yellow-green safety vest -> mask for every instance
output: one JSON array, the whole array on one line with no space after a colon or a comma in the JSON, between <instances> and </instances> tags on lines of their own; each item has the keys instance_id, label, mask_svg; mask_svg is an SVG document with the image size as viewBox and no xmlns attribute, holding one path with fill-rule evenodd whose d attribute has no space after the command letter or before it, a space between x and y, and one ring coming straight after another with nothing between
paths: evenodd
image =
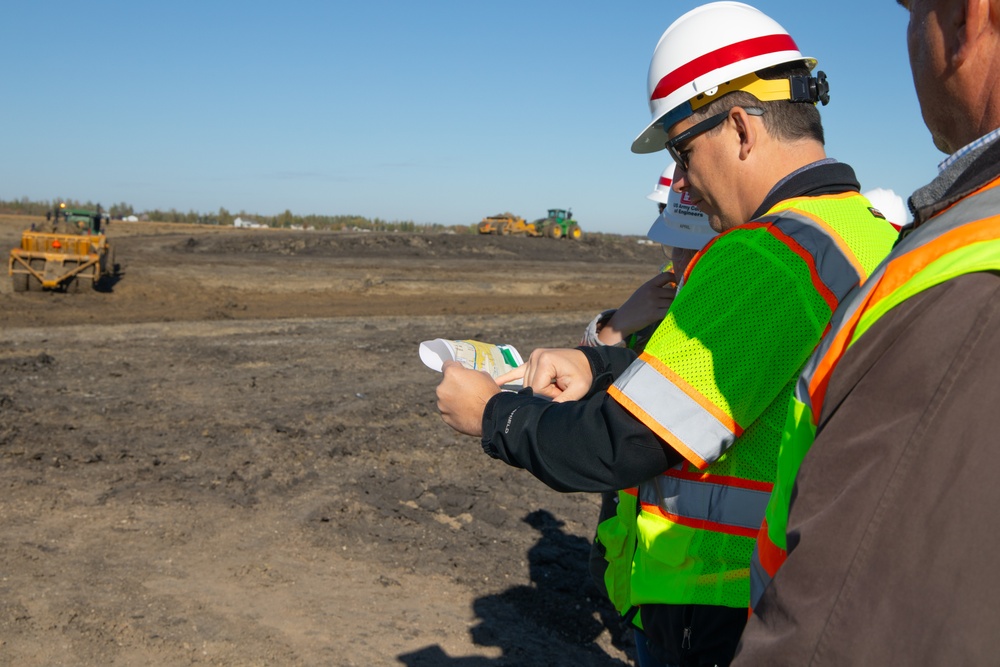
<instances>
[{"instance_id":1,"label":"yellow-green safety vest","mask_svg":"<svg viewBox=\"0 0 1000 667\"><path fill-rule=\"evenodd\" d=\"M897 233L860 193L845 193L784 200L759 218L716 237L688 266L683 288L639 359L609 388L609 394L683 456L687 462L639 485L635 518L636 549L629 565L628 604L701 604L746 608L750 598L749 568L753 548L773 484L784 417L799 371L821 338L838 303L855 286L864 281L892 246ZM618 584L619 576L609 574L605 582Z\"/></svg>"}]
</instances>

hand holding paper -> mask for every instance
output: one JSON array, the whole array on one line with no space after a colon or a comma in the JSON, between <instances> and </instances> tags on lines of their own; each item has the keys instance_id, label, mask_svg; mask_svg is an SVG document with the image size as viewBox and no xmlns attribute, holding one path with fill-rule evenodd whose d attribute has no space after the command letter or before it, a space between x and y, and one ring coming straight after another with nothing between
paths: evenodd
<instances>
[{"instance_id":1,"label":"hand holding paper","mask_svg":"<svg viewBox=\"0 0 1000 667\"><path fill-rule=\"evenodd\" d=\"M444 376L436 391L438 409L445 423L460 432L481 437L483 412L489 399L500 391L499 383L494 379L522 365L522 358L513 346L503 344L497 345L471 340L449 340L439 339L421 342L419 349L420 358L429 368L443 372Z\"/></svg>"},{"instance_id":2,"label":"hand holding paper","mask_svg":"<svg viewBox=\"0 0 1000 667\"><path fill-rule=\"evenodd\" d=\"M445 361L442 366L443 378L437 389L437 407L445 423L461 433L476 436L482 436L482 420L486 404L492 396L501 391L495 380L486 372L466 368L463 364L457 361Z\"/></svg>"}]
</instances>

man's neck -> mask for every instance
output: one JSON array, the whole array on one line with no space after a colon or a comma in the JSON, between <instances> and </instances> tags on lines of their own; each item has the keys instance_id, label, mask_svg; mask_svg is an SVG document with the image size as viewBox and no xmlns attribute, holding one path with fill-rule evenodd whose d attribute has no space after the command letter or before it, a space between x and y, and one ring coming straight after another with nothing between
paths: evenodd
<instances>
[{"instance_id":1,"label":"man's neck","mask_svg":"<svg viewBox=\"0 0 1000 667\"><path fill-rule=\"evenodd\" d=\"M827 159L823 145L812 140L790 143L783 143L778 146L779 150L773 151L767 156L765 164L767 170L762 173L762 177L757 183L754 197L748 197L747 201L756 204L745 212L747 220L752 219L752 215L762 202L768 199L770 195L794 175Z\"/></svg>"}]
</instances>

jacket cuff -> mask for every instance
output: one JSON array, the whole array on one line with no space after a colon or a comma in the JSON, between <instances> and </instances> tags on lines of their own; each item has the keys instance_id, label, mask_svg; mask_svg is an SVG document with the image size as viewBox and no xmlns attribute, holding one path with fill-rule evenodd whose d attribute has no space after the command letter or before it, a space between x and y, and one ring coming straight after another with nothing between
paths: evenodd
<instances>
[{"instance_id":1,"label":"jacket cuff","mask_svg":"<svg viewBox=\"0 0 1000 667\"><path fill-rule=\"evenodd\" d=\"M575 349L577 349L584 353L589 363L593 379L591 387L587 395L589 397L598 392L606 390L614 381L614 377L611 373L600 347L589 347L581 346Z\"/></svg>"},{"instance_id":2,"label":"jacket cuff","mask_svg":"<svg viewBox=\"0 0 1000 667\"><path fill-rule=\"evenodd\" d=\"M498 403L503 395L510 392L501 391L490 398L487 403L483 412L481 445L485 453L492 458L497 459L501 459L500 453L493 441L493 437L496 431L496 414Z\"/></svg>"}]
</instances>

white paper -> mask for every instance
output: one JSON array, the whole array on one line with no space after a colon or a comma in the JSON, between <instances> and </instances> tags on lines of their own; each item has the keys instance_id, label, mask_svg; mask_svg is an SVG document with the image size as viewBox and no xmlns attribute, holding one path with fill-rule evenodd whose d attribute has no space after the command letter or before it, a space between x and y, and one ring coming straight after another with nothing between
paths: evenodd
<instances>
[{"instance_id":1,"label":"white paper","mask_svg":"<svg viewBox=\"0 0 1000 667\"><path fill-rule=\"evenodd\" d=\"M441 371L444 361L453 360L458 361L469 368L486 372L495 378L523 364L522 357L513 346L505 344L493 344L470 340L449 340L440 338L420 343L419 352L422 362L432 370Z\"/></svg>"}]
</instances>

